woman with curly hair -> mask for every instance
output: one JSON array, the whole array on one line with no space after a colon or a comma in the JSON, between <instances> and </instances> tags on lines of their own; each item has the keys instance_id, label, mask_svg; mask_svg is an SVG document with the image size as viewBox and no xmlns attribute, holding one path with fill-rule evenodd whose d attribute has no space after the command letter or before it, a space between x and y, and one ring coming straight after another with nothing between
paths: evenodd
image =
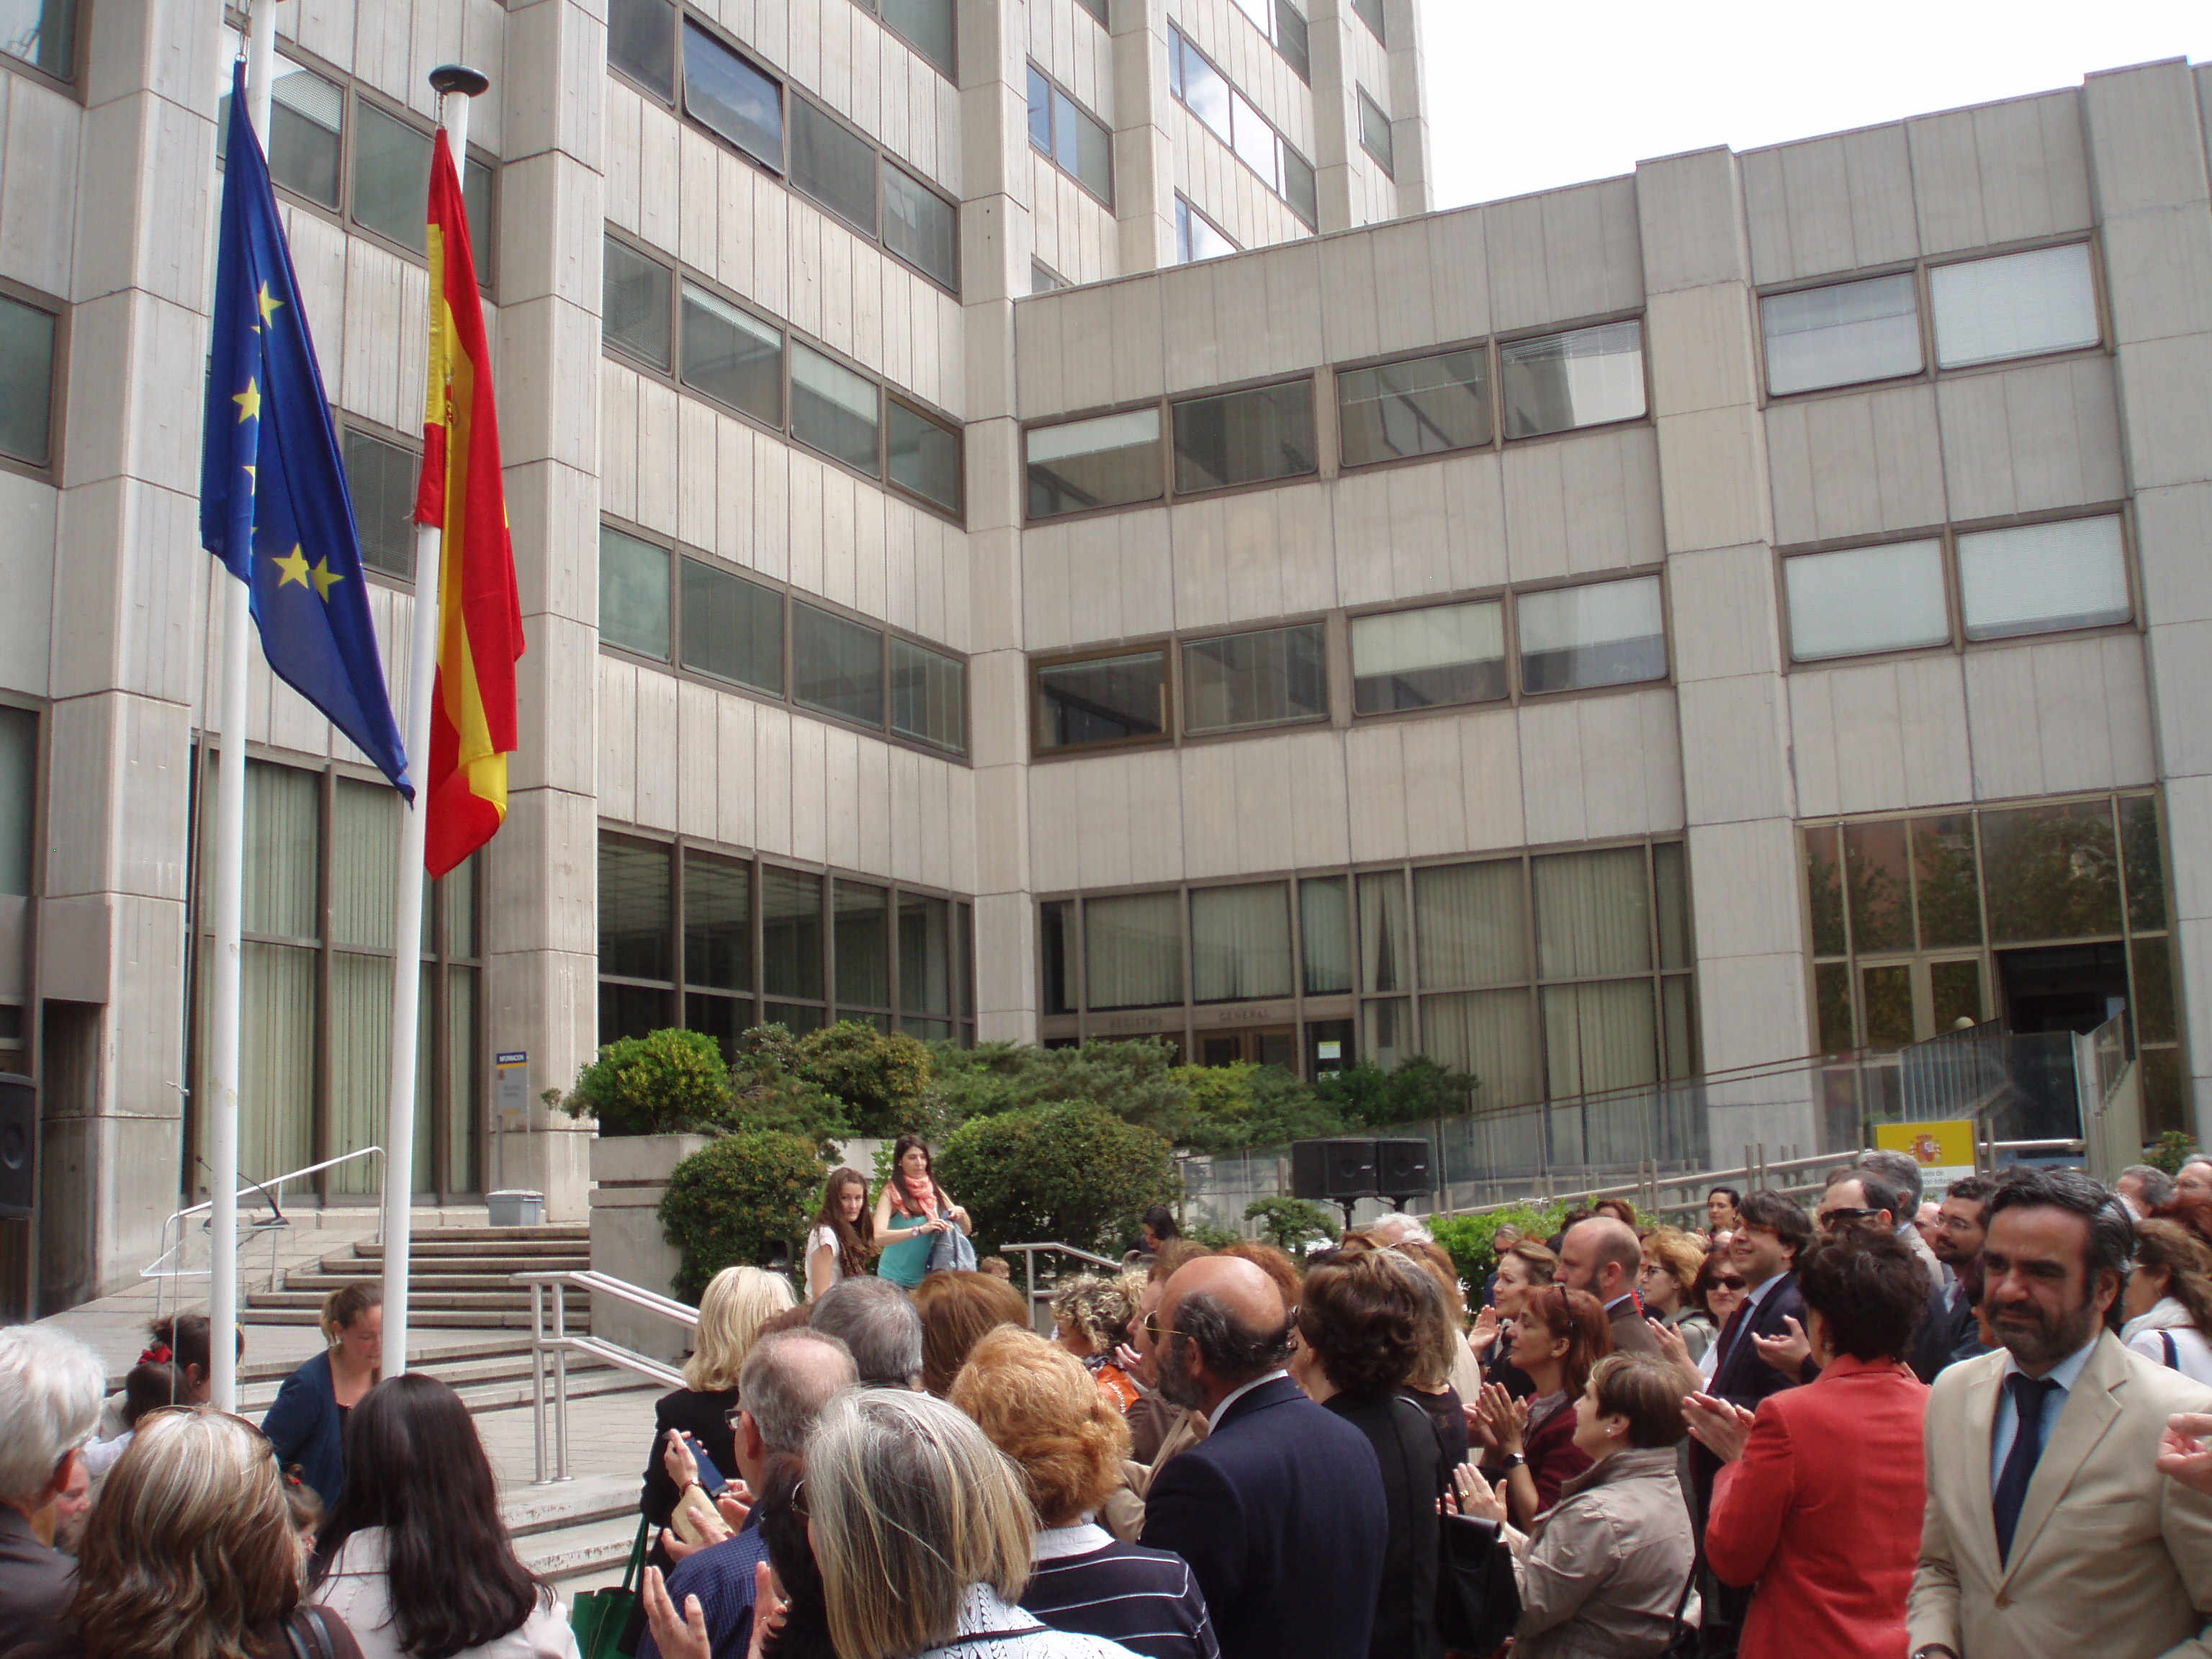
<instances>
[{"instance_id":1,"label":"woman with curly hair","mask_svg":"<svg viewBox=\"0 0 2212 1659\"><path fill-rule=\"evenodd\" d=\"M1141 1277L1132 1273L1113 1279L1090 1275L1073 1279L1061 1286L1050 1302L1060 1346L1080 1360L1118 1411L1127 1413L1140 1397L1133 1382L1112 1358L1115 1350L1126 1342L1146 1285Z\"/></svg>"},{"instance_id":2,"label":"woman with curly hair","mask_svg":"<svg viewBox=\"0 0 2212 1659\"><path fill-rule=\"evenodd\" d=\"M1444 1314L1442 1292L1428 1269L1392 1249L1325 1255L1304 1278L1297 1316L1301 1348L1294 1361L1300 1382L1310 1397L1358 1426L1368 1437L1380 1464L1390 1525L1370 1648L1370 1659L1441 1659L1443 1649L1435 1619L1439 1535L1438 1504L1449 1481L1451 1463L1425 1410L1406 1393L1407 1382L1427 1357L1431 1331Z\"/></svg>"}]
</instances>

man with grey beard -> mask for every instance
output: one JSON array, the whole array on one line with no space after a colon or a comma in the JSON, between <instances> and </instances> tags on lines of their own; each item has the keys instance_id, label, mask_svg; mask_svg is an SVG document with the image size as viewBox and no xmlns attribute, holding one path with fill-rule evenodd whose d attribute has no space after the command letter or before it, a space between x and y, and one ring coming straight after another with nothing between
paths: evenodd
<instances>
[{"instance_id":1,"label":"man with grey beard","mask_svg":"<svg viewBox=\"0 0 2212 1659\"><path fill-rule=\"evenodd\" d=\"M1910 1650L1916 1659L2130 1659L2212 1654L2212 1498L2163 1478L2154 1465L2169 1414L2212 1409L2212 1391L2129 1351L2108 1328L2134 1250L2134 1223L2119 1200L2079 1171L2015 1168L1990 1194L1983 1250L1984 1307L2002 1349L1946 1369L1932 1388L1926 1424L1928 1492L1920 1560L1908 1604Z\"/></svg>"}]
</instances>

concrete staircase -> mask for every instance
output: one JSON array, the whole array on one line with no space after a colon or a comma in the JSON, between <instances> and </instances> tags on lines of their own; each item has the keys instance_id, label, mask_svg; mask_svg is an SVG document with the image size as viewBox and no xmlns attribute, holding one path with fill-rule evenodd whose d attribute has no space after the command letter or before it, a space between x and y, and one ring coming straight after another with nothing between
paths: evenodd
<instances>
[{"instance_id":1,"label":"concrete staircase","mask_svg":"<svg viewBox=\"0 0 2212 1659\"><path fill-rule=\"evenodd\" d=\"M554 1585L566 1602L579 1590L611 1586L619 1581L638 1528L641 1480L637 1474L590 1476L544 1486L525 1486L509 1493L502 1510L523 1564Z\"/></svg>"},{"instance_id":2,"label":"concrete staircase","mask_svg":"<svg viewBox=\"0 0 2212 1659\"><path fill-rule=\"evenodd\" d=\"M527 1330L530 1322L530 1291L510 1282L512 1273L535 1271L580 1271L590 1267L589 1227L580 1224L508 1228L446 1227L415 1235L410 1243L409 1321L416 1328ZM311 1269L289 1268L282 1276L283 1289L252 1291L241 1318L246 1324L313 1324L324 1297L350 1283L380 1279L385 1248L379 1243L356 1242L346 1250L325 1256ZM574 1332L589 1328L588 1297L566 1291L568 1328Z\"/></svg>"}]
</instances>

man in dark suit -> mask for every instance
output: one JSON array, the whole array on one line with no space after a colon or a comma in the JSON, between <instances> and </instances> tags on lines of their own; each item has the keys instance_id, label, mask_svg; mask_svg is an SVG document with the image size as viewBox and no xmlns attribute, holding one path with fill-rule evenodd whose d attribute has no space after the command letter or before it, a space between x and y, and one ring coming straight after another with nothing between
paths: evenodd
<instances>
[{"instance_id":1,"label":"man in dark suit","mask_svg":"<svg viewBox=\"0 0 2212 1659\"><path fill-rule=\"evenodd\" d=\"M1916 1340L1909 1362L1923 1382L1930 1383L1948 1366L1990 1351L1982 1343L1978 1312L1982 1275L1978 1260L1985 1237L1987 1205L1995 1183L1988 1176L1971 1176L1952 1184L1941 1204L1932 1248L1939 1261L1951 1270L1949 1284L1932 1297L1928 1318Z\"/></svg>"},{"instance_id":2,"label":"man in dark suit","mask_svg":"<svg viewBox=\"0 0 2212 1659\"><path fill-rule=\"evenodd\" d=\"M1729 1246L1729 1261L1747 1282L1747 1296L1717 1340L1718 1357L1705 1393L1755 1412L1761 1401L1804 1380L1800 1370L1779 1369L1763 1356L1754 1338L1802 1340L1806 1312L1793 1273L1796 1258L1813 1241L1814 1224L1799 1204L1776 1193L1760 1191L1744 1197ZM1702 1568L1700 1577L1705 1612L1700 1650L1705 1659L1725 1659L1734 1655L1749 1594L1721 1584ZM1691 1469L1698 1525L1708 1512L1719 1462L1701 1443L1691 1448Z\"/></svg>"},{"instance_id":3,"label":"man in dark suit","mask_svg":"<svg viewBox=\"0 0 2212 1659\"><path fill-rule=\"evenodd\" d=\"M1642 1245L1632 1228L1609 1214L1582 1221L1567 1230L1562 1242L1558 1279L1568 1289L1589 1291L1605 1306L1615 1352L1661 1354L1635 1287L1642 1257Z\"/></svg>"},{"instance_id":4,"label":"man in dark suit","mask_svg":"<svg viewBox=\"0 0 2212 1659\"><path fill-rule=\"evenodd\" d=\"M1291 1332L1276 1285L1252 1262L1214 1255L1188 1262L1166 1282L1158 1315L1159 1390L1171 1401L1208 1415L1209 1435L1161 1468L1148 1492L1141 1544L1182 1555L1203 1590L1224 1659L1367 1659L1389 1528L1380 1468L1369 1438L1354 1425L1310 1401L1283 1368Z\"/></svg>"}]
</instances>

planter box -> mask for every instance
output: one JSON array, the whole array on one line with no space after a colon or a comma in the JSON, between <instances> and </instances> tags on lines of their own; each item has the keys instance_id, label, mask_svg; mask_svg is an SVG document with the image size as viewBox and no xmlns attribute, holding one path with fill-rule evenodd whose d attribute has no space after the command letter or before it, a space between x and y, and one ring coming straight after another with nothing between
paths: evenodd
<instances>
[{"instance_id":1,"label":"planter box","mask_svg":"<svg viewBox=\"0 0 2212 1659\"><path fill-rule=\"evenodd\" d=\"M596 1138L590 1142L590 1258L592 1269L659 1295L674 1295L673 1282L680 1265L680 1252L665 1242L657 1211L676 1164L711 1143L711 1138L696 1133ZM687 1331L613 1297L592 1297L592 1334L651 1358L679 1363L690 1348Z\"/></svg>"}]
</instances>

